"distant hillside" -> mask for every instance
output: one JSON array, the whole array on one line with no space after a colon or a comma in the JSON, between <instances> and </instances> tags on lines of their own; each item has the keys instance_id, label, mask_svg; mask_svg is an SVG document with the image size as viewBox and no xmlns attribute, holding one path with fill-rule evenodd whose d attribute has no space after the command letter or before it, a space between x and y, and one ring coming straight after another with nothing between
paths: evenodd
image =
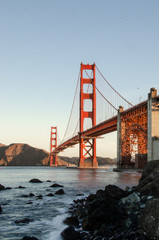
<instances>
[{"instance_id":1,"label":"distant hillside","mask_svg":"<svg viewBox=\"0 0 159 240\"><path fill-rule=\"evenodd\" d=\"M29 166L44 165L48 165L49 163L49 153L41 149L35 148L32 147L26 144L12 144L8 146L1 144L0 145L0 165L3 166Z\"/></svg>"},{"instance_id":2,"label":"distant hillside","mask_svg":"<svg viewBox=\"0 0 159 240\"><path fill-rule=\"evenodd\" d=\"M49 161L50 155L47 151L40 149L32 147L26 144L21 144L17 143L11 144L8 146L0 143L0 166L47 166L50 164ZM72 166L72 164L63 160L59 157L57 158L58 166Z\"/></svg>"},{"instance_id":3,"label":"distant hillside","mask_svg":"<svg viewBox=\"0 0 159 240\"><path fill-rule=\"evenodd\" d=\"M32 147L26 144L20 144L16 143L8 146L1 144L0 145L0 166L48 166L49 164L49 154L47 151L40 149ZM79 158L78 157L74 157L70 158L69 157L59 156L58 159L58 166L77 166ZM97 157L99 166L109 164L116 164L116 161L112 159L108 158Z\"/></svg>"}]
</instances>

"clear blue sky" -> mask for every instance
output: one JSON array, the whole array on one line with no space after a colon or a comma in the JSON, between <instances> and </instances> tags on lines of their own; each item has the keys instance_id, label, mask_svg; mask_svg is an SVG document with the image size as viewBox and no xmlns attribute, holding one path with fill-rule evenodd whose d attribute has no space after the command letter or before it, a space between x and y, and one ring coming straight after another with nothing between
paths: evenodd
<instances>
[{"instance_id":1,"label":"clear blue sky","mask_svg":"<svg viewBox=\"0 0 159 240\"><path fill-rule=\"evenodd\" d=\"M139 98L145 100L150 88L155 87L159 90L159 0L123 0L66 0L0 0L0 94L0 142L5 144L16 143L26 143L33 146L49 150L50 126L57 126L58 128L60 137L62 138L68 121L81 62L91 64L95 62L101 71L118 91L134 104L139 103ZM116 152L115 145L116 139L114 133L104 139L100 141L102 147L97 150L98 155L115 157Z\"/></svg>"}]
</instances>

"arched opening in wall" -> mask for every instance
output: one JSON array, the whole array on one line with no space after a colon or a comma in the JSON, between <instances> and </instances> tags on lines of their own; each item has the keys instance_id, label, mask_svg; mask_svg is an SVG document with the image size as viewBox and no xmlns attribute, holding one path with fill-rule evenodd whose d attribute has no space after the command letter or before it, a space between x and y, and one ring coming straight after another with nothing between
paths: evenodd
<instances>
[{"instance_id":1,"label":"arched opening in wall","mask_svg":"<svg viewBox=\"0 0 159 240\"><path fill-rule=\"evenodd\" d=\"M85 118L84 121L84 128L83 126L84 131L92 127L92 119L90 118Z\"/></svg>"},{"instance_id":2,"label":"arched opening in wall","mask_svg":"<svg viewBox=\"0 0 159 240\"><path fill-rule=\"evenodd\" d=\"M85 100L84 101L84 111L87 112L92 112L92 100L91 99L87 99Z\"/></svg>"},{"instance_id":3,"label":"arched opening in wall","mask_svg":"<svg viewBox=\"0 0 159 240\"><path fill-rule=\"evenodd\" d=\"M138 154L138 137L137 133L134 133L134 132L130 134L130 148L131 158L131 162L135 162L135 155Z\"/></svg>"},{"instance_id":4,"label":"arched opening in wall","mask_svg":"<svg viewBox=\"0 0 159 240\"><path fill-rule=\"evenodd\" d=\"M131 162L135 162L136 155L139 154L147 154L147 133L144 129L140 124L132 124L129 130L129 138L130 148Z\"/></svg>"}]
</instances>

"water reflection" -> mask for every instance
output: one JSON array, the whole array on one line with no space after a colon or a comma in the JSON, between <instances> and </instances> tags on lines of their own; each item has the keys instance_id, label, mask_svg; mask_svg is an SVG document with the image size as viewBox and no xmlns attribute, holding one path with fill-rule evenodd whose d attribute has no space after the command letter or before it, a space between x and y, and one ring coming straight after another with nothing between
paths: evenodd
<instances>
[{"instance_id":1,"label":"water reflection","mask_svg":"<svg viewBox=\"0 0 159 240\"><path fill-rule=\"evenodd\" d=\"M79 169L79 172L78 177L80 181L84 181L88 179L89 179L90 182L90 179L95 180L96 180L97 173L97 169Z\"/></svg>"}]
</instances>

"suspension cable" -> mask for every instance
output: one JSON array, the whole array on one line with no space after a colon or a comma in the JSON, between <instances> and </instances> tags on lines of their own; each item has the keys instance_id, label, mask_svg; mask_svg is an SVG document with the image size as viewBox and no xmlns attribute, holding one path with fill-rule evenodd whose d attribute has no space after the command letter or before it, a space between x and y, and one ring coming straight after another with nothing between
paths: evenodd
<instances>
[{"instance_id":1,"label":"suspension cable","mask_svg":"<svg viewBox=\"0 0 159 240\"><path fill-rule=\"evenodd\" d=\"M77 82L76 89L74 97L72 106L71 111L68 122L65 132L64 136L62 140L62 142L63 142L66 135L66 133L68 129L70 122L72 114L75 101L76 96L79 83L80 75L80 70L79 72L78 81Z\"/></svg>"},{"instance_id":2,"label":"suspension cable","mask_svg":"<svg viewBox=\"0 0 159 240\"><path fill-rule=\"evenodd\" d=\"M94 85L96 89L100 94L107 102L107 103L113 107L117 112L118 110L112 103L107 100L101 92L94 84L93 80L91 79L86 70L85 71L87 75L91 81L93 85Z\"/></svg>"},{"instance_id":3,"label":"suspension cable","mask_svg":"<svg viewBox=\"0 0 159 240\"><path fill-rule=\"evenodd\" d=\"M118 93L107 80L100 71L98 67L97 67L95 64L96 68L105 81L119 96L126 102L130 105L133 106L130 102L128 102L120 93L119 95L119 91Z\"/></svg>"}]
</instances>

